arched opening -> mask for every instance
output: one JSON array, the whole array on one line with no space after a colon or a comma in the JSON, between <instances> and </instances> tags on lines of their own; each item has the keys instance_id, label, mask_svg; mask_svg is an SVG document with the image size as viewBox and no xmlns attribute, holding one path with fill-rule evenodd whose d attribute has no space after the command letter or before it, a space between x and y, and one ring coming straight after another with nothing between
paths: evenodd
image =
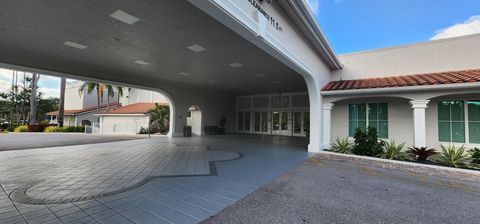
<instances>
[{"instance_id":1,"label":"arched opening","mask_svg":"<svg viewBox=\"0 0 480 224\"><path fill-rule=\"evenodd\" d=\"M202 113L201 108L195 105L193 105L188 108L186 120L186 126L192 127L191 128L192 135L194 135L199 136L203 134L202 125Z\"/></svg>"},{"instance_id":2,"label":"arched opening","mask_svg":"<svg viewBox=\"0 0 480 224\"><path fill-rule=\"evenodd\" d=\"M81 122L81 126L91 126L91 124L92 124L90 120L82 120Z\"/></svg>"}]
</instances>

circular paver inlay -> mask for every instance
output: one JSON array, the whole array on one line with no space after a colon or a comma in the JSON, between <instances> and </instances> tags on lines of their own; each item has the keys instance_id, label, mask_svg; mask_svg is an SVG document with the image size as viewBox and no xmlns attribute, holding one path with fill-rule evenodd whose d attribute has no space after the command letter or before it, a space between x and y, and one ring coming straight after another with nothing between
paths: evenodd
<instances>
[{"instance_id":1,"label":"circular paver inlay","mask_svg":"<svg viewBox=\"0 0 480 224\"><path fill-rule=\"evenodd\" d=\"M214 162L237 159L241 157L240 153L225 151L210 151L207 146L187 146L168 143L154 143L146 141L140 144L122 143L101 144L97 147L93 145L87 150L70 150L60 153L50 153L16 157L0 161L0 183L15 183L16 188L10 193L11 199L20 203L33 204L43 204L62 203L92 199L120 193L142 185L156 177L203 175L211 175L216 173Z\"/></svg>"}]
</instances>

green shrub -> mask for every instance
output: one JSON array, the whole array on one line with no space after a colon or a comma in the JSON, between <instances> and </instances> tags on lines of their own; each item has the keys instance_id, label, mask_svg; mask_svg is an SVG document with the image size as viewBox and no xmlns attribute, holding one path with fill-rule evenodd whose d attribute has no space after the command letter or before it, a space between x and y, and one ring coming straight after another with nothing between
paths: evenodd
<instances>
[{"instance_id":1,"label":"green shrub","mask_svg":"<svg viewBox=\"0 0 480 224\"><path fill-rule=\"evenodd\" d=\"M383 152L384 141L379 140L377 131L375 127L369 126L366 131L364 131L359 128L356 129L354 136L355 140L355 144L353 147L352 152L357 155L373 156L377 156Z\"/></svg>"},{"instance_id":2,"label":"green shrub","mask_svg":"<svg viewBox=\"0 0 480 224\"><path fill-rule=\"evenodd\" d=\"M53 132L57 132L58 127L54 126L50 126L46 128L45 128L44 132L50 132L48 133Z\"/></svg>"},{"instance_id":3,"label":"green shrub","mask_svg":"<svg viewBox=\"0 0 480 224\"><path fill-rule=\"evenodd\" d=\"M60 127L54 126L50 126L45 129L45 132L70 132L81 133L85 131L85 128L82 126L70 126Z\"/></svg>"},{"instance_id":4,"label":"green shrub","mask_svg":"<svg viewBox=\"0 0 480 224\"><path fill-rule=\"evenodd\" d=\"M17 127L16 127L14 131L15 132L28 132L29 130L27 125L22 125Z\"/></svg>"},{"instance_id":5,"label":"green shrub","mask_svg":"<svg viewBox=\"0 0 480 224\"><path fill-rule=\"evenodd\" d=\"M336 143L333 143L331 146L330 150L334 152L347 154L351 154L352 152L352 148L353 144L348 141L348 138L341 138L337 137L336 139Z\"/></svg>"},{"instance_id":6,"label":"green shrub","mask_svg":"<svg viewBox=\"0 0 480 224\"><path fill-rule=\"evenodd\" d=\"M455 167L462 167L466 166L466 162L469 158L468 154L465 151L465 146L463 145L457 149L454 145L449 145L448 149L444 146L440 144L441 150L441 152L436 159L437 162L450 166Z\"/></svg>"},{"instance_id":7,"label":"green shrub","mask_svg":"<svg viewBox=\"0 0 480 224\"><path fill-rule=\"evenodd\" d=\"M472 163L476 164L480 164L480 150L479 148L475 148L470 150L471 155Z\"/></svg>"},{"instance_id":8,"label":"green shrub","mask_svg":"<svg viewBox=\"0 0 480 224\"><path fill-rule=\"evenodd\" d=\"M406 143L405 142L399 145L396 145L394 140L393 140L389 142L385 142L385 144L383 148L383 152L378 156L381 158L395 160L409 160L412 158L411 157L407 152L403 151L403 149Z\"/></svg>"}]
</instances>

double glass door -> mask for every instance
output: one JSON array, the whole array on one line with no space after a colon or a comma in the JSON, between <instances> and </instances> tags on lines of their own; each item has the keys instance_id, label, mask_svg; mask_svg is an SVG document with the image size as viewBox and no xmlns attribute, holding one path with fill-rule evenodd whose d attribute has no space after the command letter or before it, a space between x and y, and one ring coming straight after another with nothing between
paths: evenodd
<instances>
[{"instance_id":1,"label":"double glass door","mask_svg":"<svg viewBox=\"0 0 480 224\"><path fill-rule=\"evenodd\" d=\"M293 135L296 136L307 136L307 135L309 132L310 119L309 112L293 112Z\"/></svg>"},{"instance_id":2,"label":"double glass door","mask_svg":"<svg viewBox=\"0 0 480 224\"><path fill-rule=\"evenodd\" d=\"M274 111L273 113L272 111L272 134L275 135L291 135L290 127L289 122L289 112L284 111L282 112L278 111Z\"/></svg>"},{"instance_id":3,"label":"double glass door","mask_svg":"<svg viewBox=\"0 0 480 224\"><path fill-rule=\"evenodd\" d=\"M269 117L268 112L254 112L254 130L252 131L259 133L268 133L268 127Z\"/></svg>"}]
</instances>

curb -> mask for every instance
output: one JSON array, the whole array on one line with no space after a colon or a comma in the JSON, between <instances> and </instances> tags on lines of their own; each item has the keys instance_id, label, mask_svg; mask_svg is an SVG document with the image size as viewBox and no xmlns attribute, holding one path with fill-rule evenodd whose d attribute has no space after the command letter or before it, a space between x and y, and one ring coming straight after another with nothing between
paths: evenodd
<instances>
[{"instance_id":1,"label":"curb","mask_svg":"<svg viewBox=\"0 0 480 224\"><path fill-rule=\"evenodd\" d=\"M351 162L357 164L402 171L411 172L424 175L444 177L454 179L466 181L479 180L480 182L480 171L470 170L464 169L439 166L409 162L393 160L382 159L378 158L354 155L337 153L331 152L323 151L313 156L319 159L325 159L329 160L338 161Z\"/></svg>"}]
</instances>

